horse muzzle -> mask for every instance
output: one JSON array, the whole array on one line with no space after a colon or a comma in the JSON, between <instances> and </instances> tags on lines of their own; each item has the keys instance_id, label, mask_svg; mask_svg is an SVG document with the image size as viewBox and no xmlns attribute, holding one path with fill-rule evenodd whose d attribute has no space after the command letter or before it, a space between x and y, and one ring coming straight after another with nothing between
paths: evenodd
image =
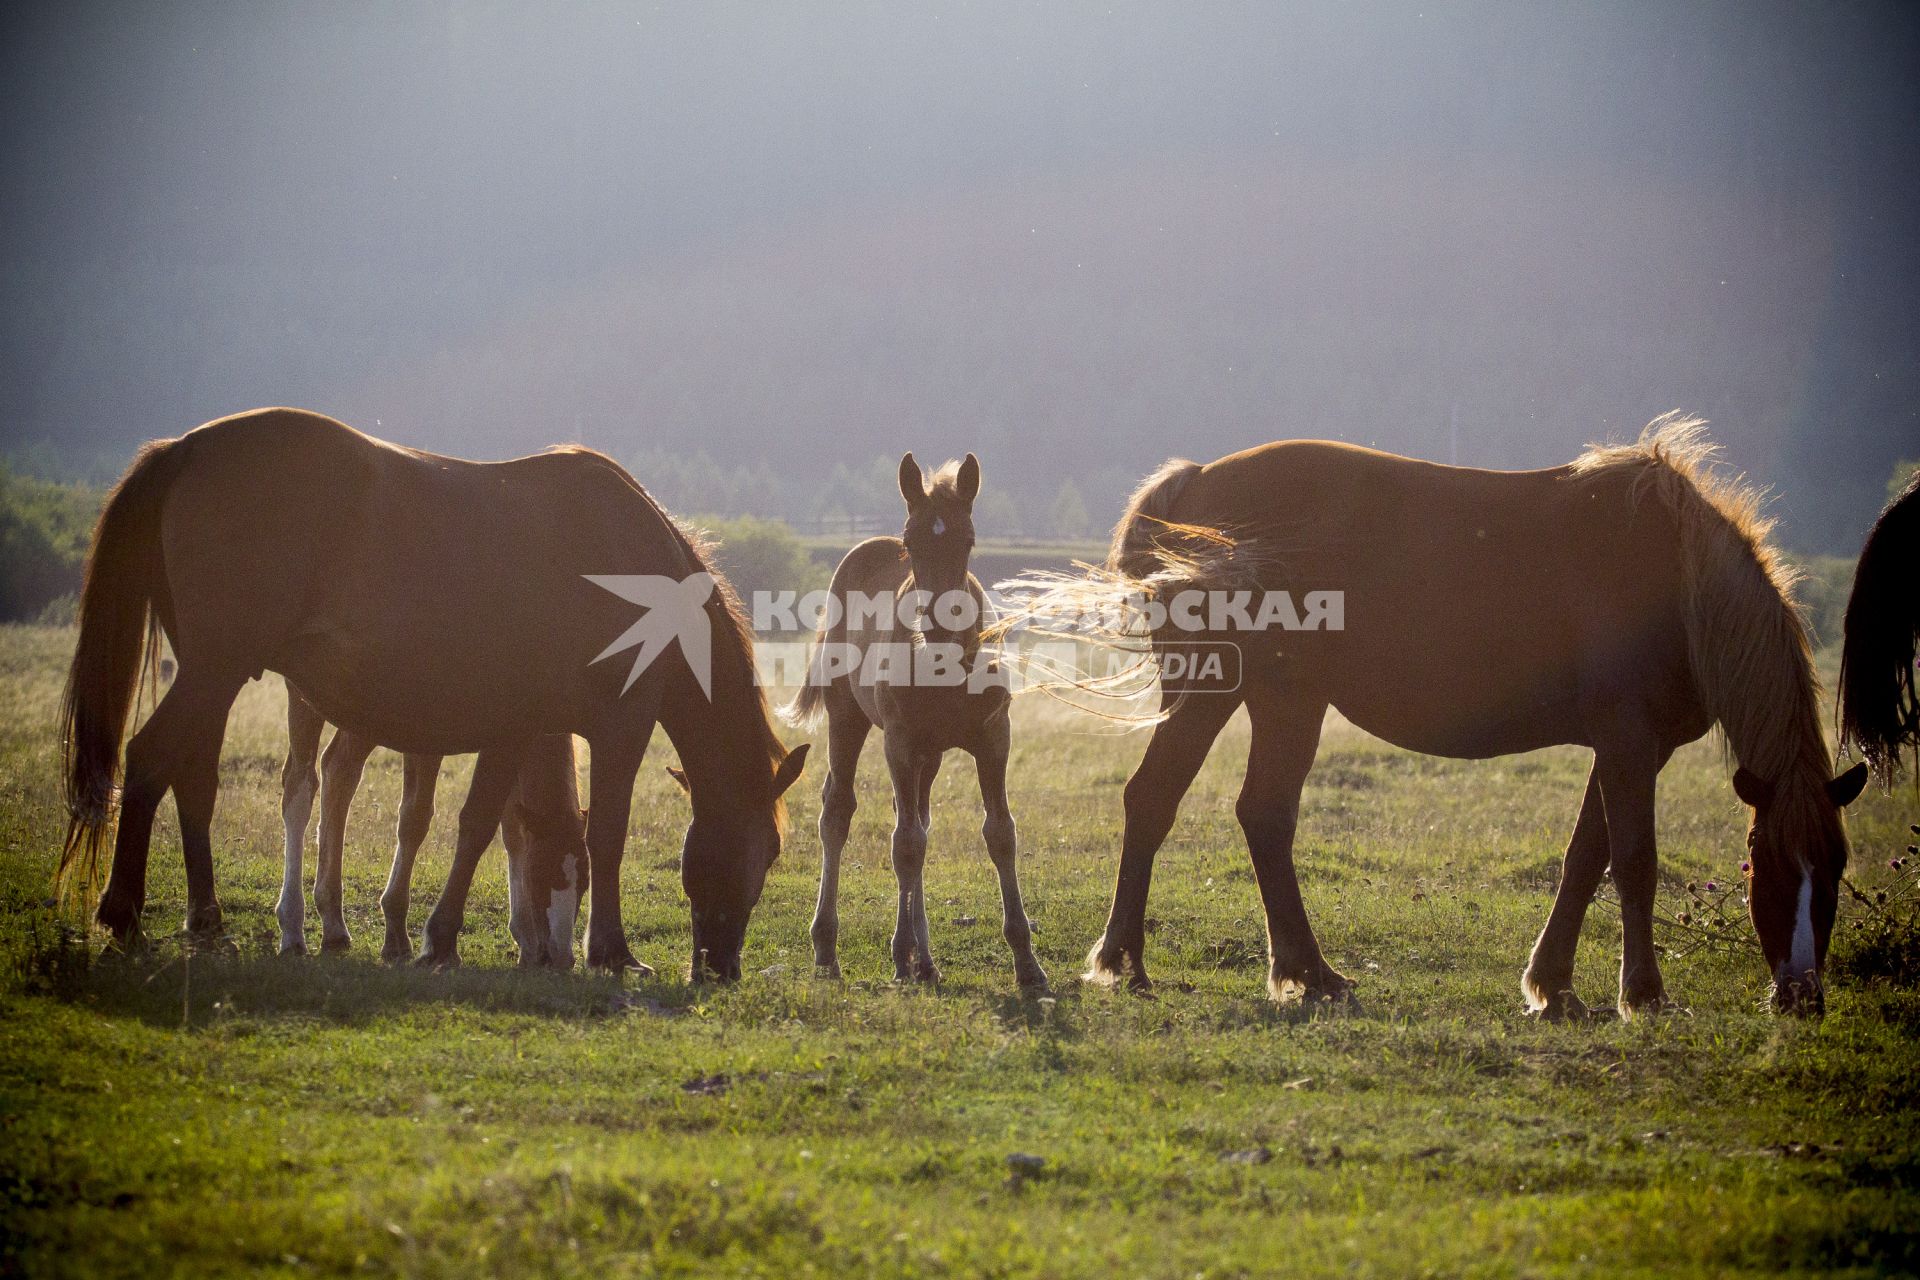
<instances>
[{"instance_id":1,"label":"horse muzzle","mask_svg":"<svg viewBox=\"0 0 1920 1280\"><path fill-rule=\"evenodd\" d=\"M1790 965L1782 965L1775 973L1771 1004L1775 1013L1803 1016L1821 1016L1825 1012L1824 986L1821 975L1816 969L1794 974Z\"/></svg>"},{"instance_id":2,"label":"horse muzzle","mask_svg":"<svg viewBox=\"0 0 1920 1280\"><path fill-rule=\"evenodd\" d=\"M693 929L693 947L689 980L696 982L716 982L729 984L739 981L741 974L741 955L744 939L744 920L736 922L723 913L695 914Z\"/></svg>"}]
</instances>

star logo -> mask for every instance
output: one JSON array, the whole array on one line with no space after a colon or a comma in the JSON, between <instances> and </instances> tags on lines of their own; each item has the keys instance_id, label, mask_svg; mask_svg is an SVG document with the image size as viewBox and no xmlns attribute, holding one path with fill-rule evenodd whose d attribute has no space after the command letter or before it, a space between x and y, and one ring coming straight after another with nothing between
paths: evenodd
<instances>
[{"instance_id":1,"label":"star logo","mask_svg":"<svg viewBox=\"0 0 1920 1280\"><path fill-rule=\"evenodd\" d=\"M711 702L711 623L705 606L713 591L714 578L707 572L696 572L681 580L662 575L583 575L586 580L645 610L641 617L591 661L596 663L628 649L638 650L621 694L626 693L658 656L675 640L704 696Z\"/></svg>"}]
</instances>

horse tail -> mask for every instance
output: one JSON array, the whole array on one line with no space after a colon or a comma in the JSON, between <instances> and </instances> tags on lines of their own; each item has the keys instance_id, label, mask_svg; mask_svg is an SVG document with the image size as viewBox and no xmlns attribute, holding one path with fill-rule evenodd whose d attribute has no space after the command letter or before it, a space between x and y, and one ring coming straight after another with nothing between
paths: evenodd
<instances>
[{"instance_id":1,"label":"horse tail","mask_svg":"<svg viewBox=\"0 0 1920 1280\"><path fill-rule=\"evenodd\" d=\"M1164 541L1181 527L1170 524L1169 518L1176 500L1202 466L1189 460L1176 458L1168 461L1145 479L1132 496L1113 532L1106 567L1112 573L1134 579L1144 579L1161 566L1157 553Z\"/></svg>"},{"instance_id":2,"label":"horse tail","mask_svg":"<svg viewBox=\"0 0 1920 1280\"><path fill-rule=\"evenodd\" d=\"M1916 635L1920 633L1920 590L1915 589L1913 566L1920 561L1920 475L1878 517L1861 552L1845 614L1839 684L1840 731L1843 742L1856 746L1883 782L1890 782L1905 749L1920 746L1920 689L1916 688Z\"/></svg>"},{"instance_id":3,"label":"horse tail","mask_svg":"<svg viewBox=\"0 0 1920 1280\"><path fill-rule=\"evenodd\" d=\"M79 636L64 692L61 712L65 798L71 819L55 879L56 895L68 899L76 890L90 899L98 889L100 848L111 829L120 770L121 743L144 669L158 655L159 603L167 590L159 530L164 501L185 456L179 439L147 443L108 497L97 523L85 567L78 614Z\"/></svg>"},{"instance_id":4,"label":"horse tail","mask_svg":"<svg viewBox=\"0 0 1920 1280\"><path fill-rule=\"evenodd\" d=\"M827 674L826 661L827 646L830 638L830 628L824 616L813 642L804 680L799 691L793 699L778 710L779 717L791 727L804 731L816 724L825 707L827 689L831 681Z\"/></svg>"}]
</instances>

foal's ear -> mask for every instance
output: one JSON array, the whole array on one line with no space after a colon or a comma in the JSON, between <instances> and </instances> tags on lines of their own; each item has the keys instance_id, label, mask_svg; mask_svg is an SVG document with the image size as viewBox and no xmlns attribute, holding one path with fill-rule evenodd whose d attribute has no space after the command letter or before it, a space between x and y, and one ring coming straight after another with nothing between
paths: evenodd
<instances>
[{"instance_id":1,"label":"foal's ear","mask_svg":"<svg viewBox=\"0 0 1920 1280\"><path fill-rule=\"evenodd\" d=\"M1843 808L1859 796L1867 780L1868 767L1864 761L1856 764L1829 782L1827 789L1829 797L1835 808Z\"/></svg>"},{"instance_id":2,"label":"foal's ear","mask_svg":"<svg viewBox=\"0 0 1920 1280\"><path fill-rule=\"evenodd\" d=\"M1771 800L1773 793L1773 785L1742 766L1737 768L1732 780L1736 795L1746 804L1756 809L1765 807Z\"/></svg>"},{"instance_id":3,"label":"foal's ear","mask_svg":"<svg viewBox=\"0 0 1920 1280\"><path fill-rule=\"evenodd\" d=\"M687 794L691 796L691 786L687 774L682 770L669 764L665 769L667 773Z\"/></svg>"},{"instance_id":4,"label":"foal's ear","mask_svg":"<svg viewBox=\"0 0 1920 1280\"><path fill-rule=\"evenodd\" d=\"M803 743L785 756L775 772L773 784L775 797L781 795L800 778L811 743Z\"/></svg>"},{"instance_id":5,"label":"foal's ear","mask_svg":"<svg viewBox=\"0 0 1920 1280\"><path fill-rule=\"evenodd\" d=\"M910 510L925 502L927 497L921 470L910 451L903 455L899 470L899 485L901 493Z\"/></svg>"},{"instance_id":6,"label":"foal's ear","mask_svg":"<svg viewBox=\"0 0 1920 1280\"><path fill-rule=\"evenodd\" d=\"M961 499L970 503L977 497L980 484L980 466L975 455L969 452L959 467L956 479L956 491Z\"/></svg>"}]
</instances>

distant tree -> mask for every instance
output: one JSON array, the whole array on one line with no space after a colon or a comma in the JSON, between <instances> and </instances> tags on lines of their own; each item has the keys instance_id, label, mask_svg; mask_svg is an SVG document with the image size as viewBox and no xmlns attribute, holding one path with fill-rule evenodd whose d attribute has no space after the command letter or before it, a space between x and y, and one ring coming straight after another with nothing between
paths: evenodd
<instances>
[{"instance_id":1,"label":"distant tree","mask_svg":"<svg viewBox=\"0 0 1920 1280\"><path fill-rule=\"evenodd\" d=\"M1026 531L1027 520L1023 517L1015 501L1005 488L984 487L974 504L974 522L977 535L984 538L1004 538L1018 535Z\"/></svg>"},{"instance_id":2,"label":"distant tree","mask_svg":"<svg viewBox=\"0 0 1920 1280\"><path fill-rule=\"evenodd\" d=\"M829 575L827 568L815 562L802 542L784 521L750 516L717 519L709 518L694 522L718 541L714 561L744 601L757 591L777 592L790 590L802 594L826 585Z\"/></svg>"},{"instance_id":3,"label":"distant tree","mask_svg":"<svg viewBox=\"0 0 1920 1280\"><path fill-rule=\"evenodd\" d=\"M93 525L102 500L102 491L84 486L18 476L0 468L0 621L17 622L57 616L59 609L49 614L49 606L77 592Z\"/></svg>"},{"instance_id":4,"label":"distant tree","mask_svg":"<svg viewBox=\"0 0 1920 1280\"><path fill-rule=\"evenodd\" d=\"M1088 537L1091 527L1091 520L1083 498L1075 481L1070 477L1063 481L1053 501L1050 513L1049 531L1056 536L1066 538Z\"/></svg>"}]
</instances>

